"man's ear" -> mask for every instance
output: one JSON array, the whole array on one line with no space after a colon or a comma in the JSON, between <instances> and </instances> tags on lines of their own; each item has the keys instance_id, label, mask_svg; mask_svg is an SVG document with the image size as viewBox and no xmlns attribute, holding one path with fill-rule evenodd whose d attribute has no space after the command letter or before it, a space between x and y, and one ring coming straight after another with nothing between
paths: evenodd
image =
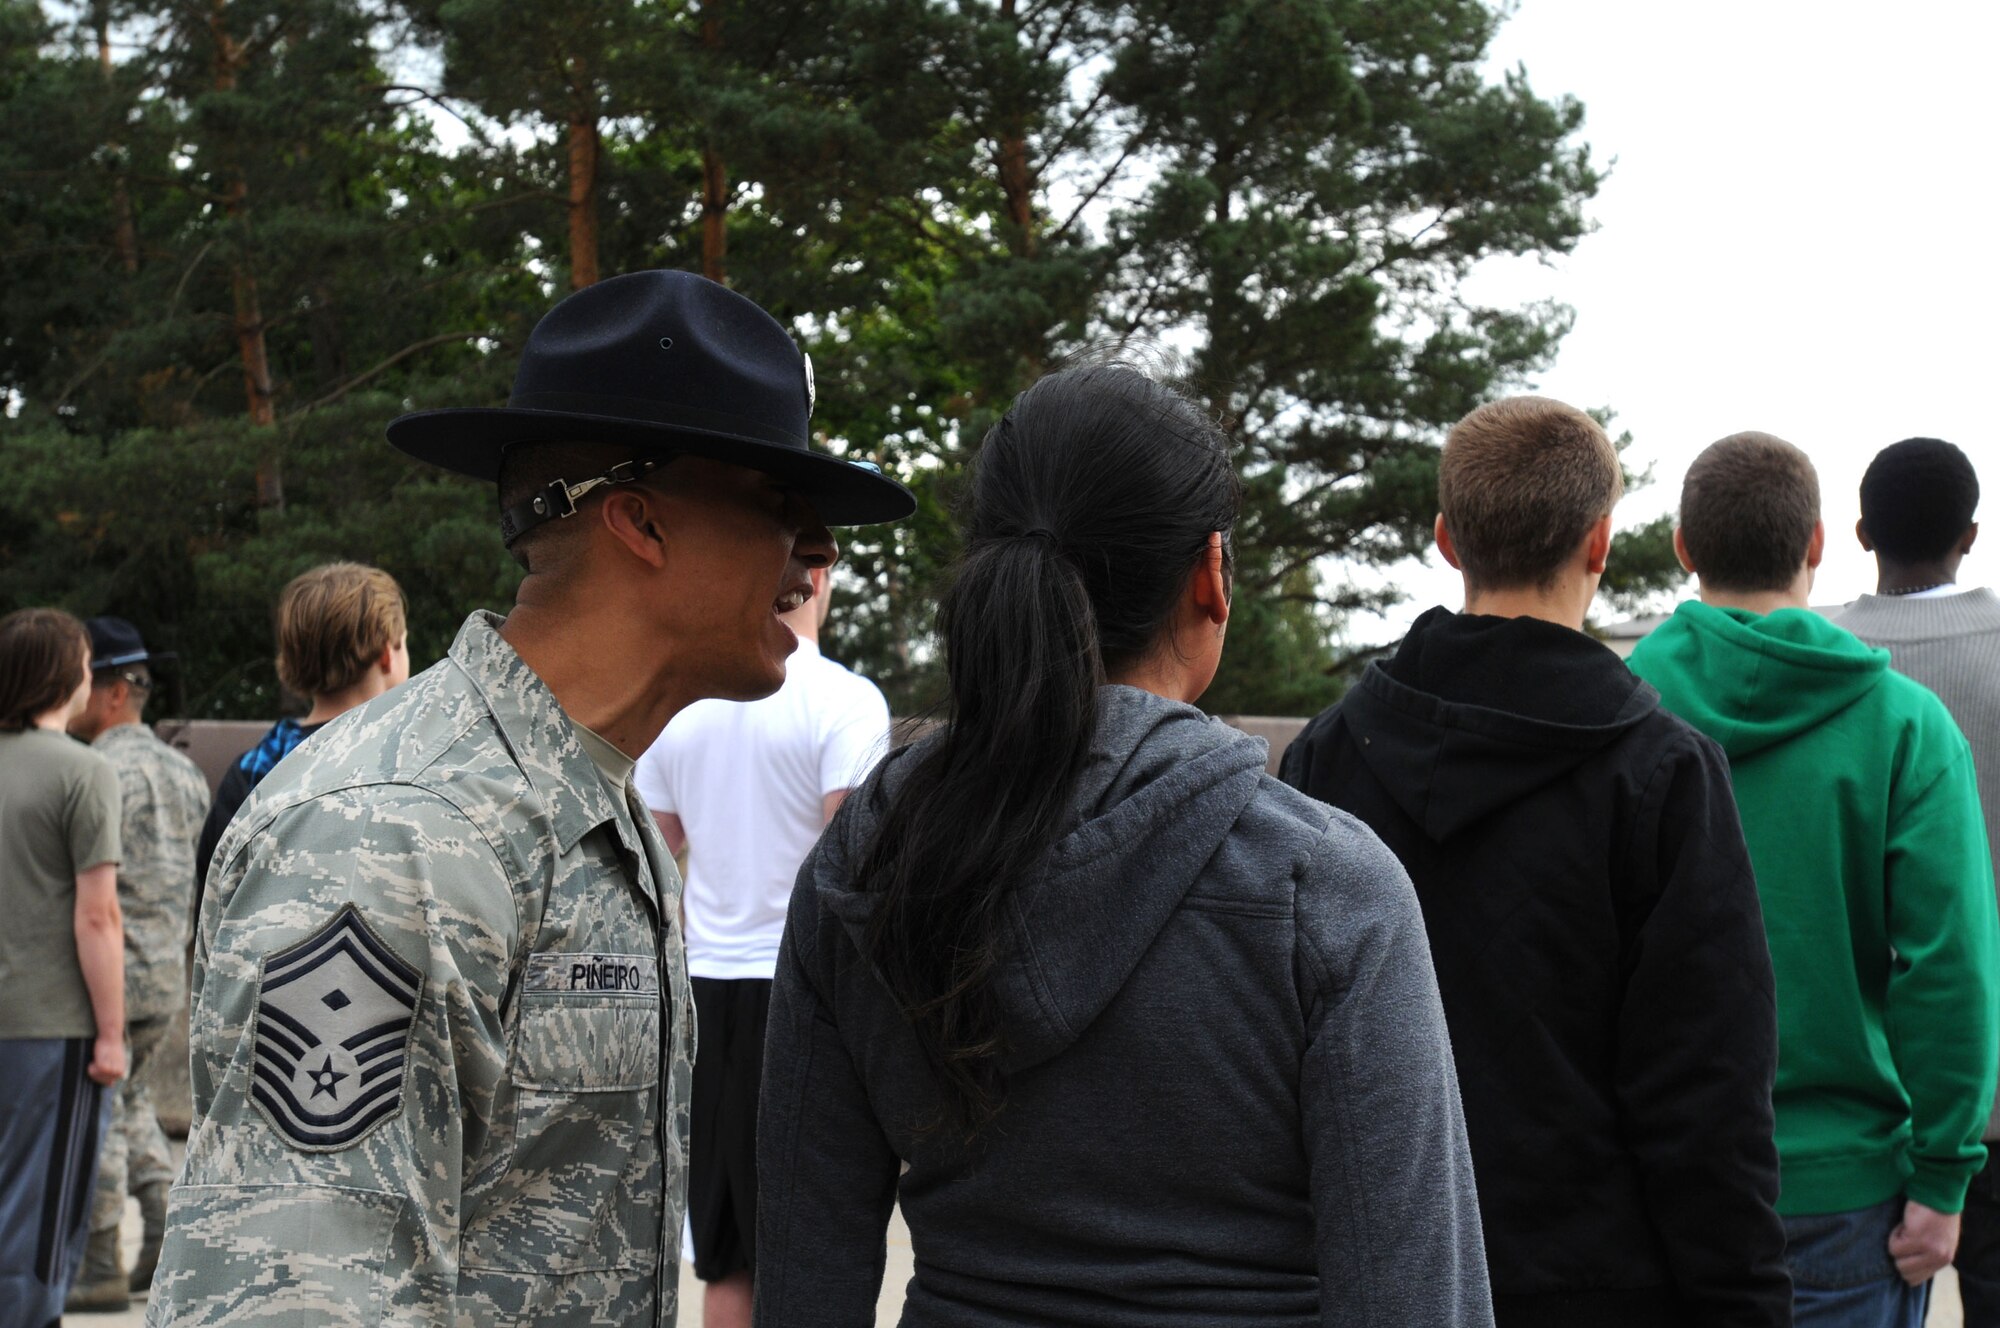
<instances>
[{"instance_id":1,"label":"man's ear","mask_svg":"<svg viewBox=\"0 0 2000 1328\"><path fill-rule=\"evenodd\" d=\"M1434 537L1440 552L1449 566L1456 570L1462 571L1463 567L1447 528L1444 518L1440 512L1434 520Z\"/></svg>"},{"instance_id":2,"label":"man's ear","mask_svg":"<svg viewBox=\"0 0 2000 1328\"><path fill-rule=\"evenodd\" d=\"M1591 529L1587 537L1587 569L1590 574L1602 575L1606 569L1613 538L1612 517L1608 511Z\"/></svg>"},{"instance_id":3,"label":"man's ear","mask_svg":"<svg viewBox=\"0 0 2000 1328\"><path fill-rule=\"evenodd\" d=\"M1977 537L1979 529L1977 522L1973 522L1968 527L1961 539L1958 550L1961 556L1969 554Z\"/></svg>"},{"instance_id":4,"label":"man's ear","mask_svg":"<svg viewBox=\"0 0 2000 1328\"><path fill-rule=\"evenodd\" d=\"M667 560L659 496L642 485L630 485L614 488L603 503L598 519L623 548L654 569L663 568Z\"/></svg>"},{"instance_id":5,"label":"man's ear","mask_svg":"<svg viewBox=\"0 0 2000 1328\"><path fill-rule=\"evenodd\" d=\"M1855 527L1855 534L1858 542L1864 551L1871 553L1875 552L1874 546L1869 536L1863 519L1857 519Z\"/></svg>"},{"instance_id":6,"label":"man's ear","mask_svg":"<svg viewBox=\"0 0 2000 1328\"><path fill-rule=\"evenodd\" d=\"M1674 530L1672 539L1674 551L1679 562L1683 569L1690 574L1700 575L1690 556L1684 538L1682 528L1677 525Z\"/></svg>"},{"instance_id":7,"label":"man's ear","mask_svg":"<svg viewBox=\"0 0 2000 1328\"><path fill-rule=\"evenodd\" d=\"M1206 549L1195 570L1191 583L1192 599L1211 623L1219 627L1228 621L1230 610L1227 580L1224 570L1221 532L1212 532Z\"/></svg>"},{"instance_id":8,"label":"man's ear","mask_svg":"<svg viewBox=\"0 0 2000 1328\"><path fill-rule=\"evenodd\" d=\"M1806 554L1806 568L1817 569L1823 560L1825 551L1826 531L1824 521L1816 521Z\"/></svg>"}]
</instances>

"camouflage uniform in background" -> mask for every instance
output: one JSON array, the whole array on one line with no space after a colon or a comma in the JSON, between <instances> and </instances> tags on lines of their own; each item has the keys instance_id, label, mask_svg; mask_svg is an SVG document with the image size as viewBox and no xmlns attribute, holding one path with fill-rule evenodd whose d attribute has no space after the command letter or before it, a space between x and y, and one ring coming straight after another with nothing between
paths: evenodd
<instances>
[{"instance_id":1,"label":"camouflage uniform in background","mask_svg":"<svg viewBox=\"0 0 2000 1328\"><path fill-rule=\"evenodd\" d=\"M187 997L186 958L194 868L194 846L211 801L206 781L194 763L141 724L122 724L103 731L92 744L115 768L120 788L123 858L117 872L118 899L123 916L128 1070L114 1097L113 1122L102 1149L91 1222L93 1232L115 1227L123 1215L126 1194L172 1179L172 1159L149 1092L149 1078Z\"/></svg>"},{"instance_id":2,"label":"camouflage uniform in background","mask_svg":"<svg viewBox=\"0 0 2000 1328\"><path fill-rule=\"evenodd\" d=\"M444 661L402 688L334 721L262 783L221 841L199 924L192 1038L196 1117L146 1321L155 1327L238 1323L638 1325L674 1325L694 1026L677 915L680 883L659 833L629 788L619 807L552 693L496 633L499 618L474 614Z\"/></svg>"}]
</instances>

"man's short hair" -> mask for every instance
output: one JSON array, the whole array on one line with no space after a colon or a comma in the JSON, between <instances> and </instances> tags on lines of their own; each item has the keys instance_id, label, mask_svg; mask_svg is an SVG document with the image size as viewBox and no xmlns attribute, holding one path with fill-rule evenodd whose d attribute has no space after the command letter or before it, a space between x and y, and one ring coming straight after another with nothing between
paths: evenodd
<instances>
[{"instance_id":1,"label":"man's short hair","mask_svg":"<svg viewBox=\"0 0 2000 1328\"><path fill-rule=\"evenodd\" d=\"M1784 590L1802 569L1821 510L1817 472L1803 450L1770 434L1752 431L1735 434L1709 445L1691 465L1683 482L1679 526L1688 555L1706 586L1729 591L1752 592Z\"/></svg>"},{"instance_id":2,"label":"man's short hair","mask_svg":"<svg viewBox=\"0 0 2000 1328\"><path fill-rule=\"evenodd\" d=\"M26 608L0 617L0 731L21 731L31 726L36 718L68 700L86 677L89 638L82 622L67 612L51 608Z\"/></svg>"},{"instance_id":3,"label":"man's short hair","mask_svg":"<svg viewBox=\"0 0 2000 1328\"><path fill-rule=\"evenodd\" d=\"M396 581L382 570L353 562L337 562L312 569L290 582L281 593L277 608L277 673L289 691L307 698L343 692L360 681L384 649L402 640L407 631L405 599Z\"/></svg>"},{"instance_id":4,"label":"man's short hair","mask_svg":"<svg viewBox=\"0 0 2000 1328\"><path fill-rule=\"evenodd\" d=\"M1545 397L1518 396L1480 406L1450 430L1440 463L1439 507L1469 587L1484 590L1548 586L1555 578L1593 524L1609 514L1623 494L1623 475L1616 449L1596 420L1574 407Z\"/></svg>"},{"instance_id":5,"label":"man's short hair","mask_svg":"<svg viewBox=\"0 0 2000 1328\"><path fill-rule=\"evenodd\" d=\"M643 454L644 450L616 444L580 442L529 442L510 445L502 453L498 490L499 508L502 512L528 501L554 481L563 480L573 485L603 474L617 464ZM573 517L543 522L520 535L508 550L525 572L561 573L581 524Z\"/></svg>"},{"instance_id":6,"label":"man's short hair","mask_svg":"<svg viewBox=\"0 0 2000 1328\"><path fill-rule=\"evenodd\" d=\"M124 682L141 694L150 692L155 684L150 670L144 662L112 665L92 671L93 688L107 688L118 682Z\"/></svg>"},{"instance_id":7,"label":"man's short hair","mask_svg":"<svg viewBox=\"0 0 2000 1328\"><path fill-rule=\"evenodd\" d=\"M1872 460L1863 477L1860 492L1862 524L1877 552L1892 560L1907 563L1935 561L1948 555L1974 520L1980 489L1972 463L1957 446L1934 438L1910 438L1886 447Z\"/></svg>"}]
</instances>

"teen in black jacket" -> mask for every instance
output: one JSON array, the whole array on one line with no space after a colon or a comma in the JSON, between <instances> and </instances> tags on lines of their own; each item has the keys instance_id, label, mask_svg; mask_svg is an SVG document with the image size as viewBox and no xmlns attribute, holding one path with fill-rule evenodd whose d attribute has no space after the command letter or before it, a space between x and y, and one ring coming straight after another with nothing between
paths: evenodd
<instances>
[{"instance_id":1,"label":"teen in black jacket","mask_svg":"<svg viewBox=\"0 0 2000 1328\"><path fill-rule=\"evenodd\" d=\"M1452 427L1439 461L1437 547L1465 581L1465 615L1435 609L1418 620L1396 654L1296 739L1283 764L1285 782L1360 817L1403 862L1418 892L1457 1061L1499 1328L1783 1326L1792 1323L1771 1100L1777 1055L1773 976L1758 898L1721 749L1660 707L1660 698L1582 629L1606 568L1623 480L1617 450L1593 417L1555 400L1522 396L1481 405Z\"/></svg>"},{"instance_id":2,"label":"teen in black jacket","mask_svg":"<svg viewBox=\"0 0 2000 1328\"><path fill-rule=\"evenodd\" d=\"M1416 884L1444 1002L1470 1137L1498 1324L1775 1325L1791 1323L1770 1096L1776 1061L1773 980L1755 888L1721 750L1664 709L1612 652L1579 631L1537 619L1458 615L1436 608L1418 620L1390 663L1374 666L1342 702L1313 721L1285 754L1283 780L1369 824L1401 860Z\"/></svg>"}]
</instances>

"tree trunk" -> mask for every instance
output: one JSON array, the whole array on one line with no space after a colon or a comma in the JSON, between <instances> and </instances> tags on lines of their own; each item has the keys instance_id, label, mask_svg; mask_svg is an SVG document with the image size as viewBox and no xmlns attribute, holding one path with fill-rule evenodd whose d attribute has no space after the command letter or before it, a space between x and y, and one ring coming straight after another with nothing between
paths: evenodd
<instances>
[{"instance_id":1,"label":"tree trunk","mask_svg":"<svg viewBox=\"0 0 2000 1328\"><path fill-rule=\"evenodd\" d=\"M257 282L249 259L247 182L236 162L224 162L224 210L237 232L238 245L231 266L233 324L244 374L248 418L254 426L271 430L261 452L256 474L257 506L281 510L284 504L282 478L276 440L274 394ZM227 32L225 0L211 0L208 23L215 53L214 88L224 94L236 89L245 56L242 46Z\"/></svg>"},{"instance_id":2,"label":"tree trunk","mask_svg":"<svg viewBox=\"0 0 2000 1328\"><path fill-rule=\"evenodd\" d=\"M727 173L723 159L713 147L705 147L703 153L703 174L704 178L702 255L704 276L719 283L726 282L727 233L725 224L728 201Z\"/></svg>"},{"instance_id":3,"label":"tree trunk","mask_svg":"<svg viewBox=\"0 0 2000 1328\"><path fill-rule=\"evenodd\" d=\"M135 217L124 170L121 166L116 168L112 183L112 202L114 226L114 241L123 270L129 275L135 275L140 270ZM108 89L115 83L115 75L109 32L109 6L106 0L95 0L93 15L99 49L100 66ZM115 160L121 145L114 141L108 145Z\"/></svg>"},{"instance_id":4,"label":"tree trunk","mask_svg":"<svg viewBox=\"0 0 2000 1328\"><path fill-rule=\"evenodd\" d=\"M1010 245L1016 256L1031 258L1037 254L1038 242L1034 222L1034 183L1023 117L1014 108L1005 108L996 134L998 175L1012 229ZM1002 0L1000 9L1002 20L1012 23L1016 17L1017 0Z\"/></svg>"},{"instance_id":5,"label":"tree trunk","mask_svg":"<svg viewBox=\"0 0 2000 1328\"><path fill-rule=\"evenodd\" d=\"M599 281L599 251L596 189L601 143L599 124L594 112L579 109L568 121L568 160L569 168L568 217L572 289L582 289Z\"/></svg>"},{"instance_id":6,"label":"tree trunk","mask_svg":"<svg viewBox=\"0 0 2000 1328\"><path fill-rule=\"evenodd\" d=\"M336 312L332 288L322 280L313 286L313 302L307 318L308 333L314 356L316 378L325 387L331 387L345 380L349 374L339 317Z\"/></svg>"},{"instance_id":7,"label":"tree trunk","mask_svg":"<svg viewBox=\"0 0 2000 1328\"><path fill-rule=\"evenodd\" d=\"M726 284L728 181L726 164L711 136L703 146L702 265L703 275L713 281ZM704 47L711 53L718 51L721 45L721 22L716 0L709 0L703 5L702 38Z\"/></svg>"}]
</instances>

